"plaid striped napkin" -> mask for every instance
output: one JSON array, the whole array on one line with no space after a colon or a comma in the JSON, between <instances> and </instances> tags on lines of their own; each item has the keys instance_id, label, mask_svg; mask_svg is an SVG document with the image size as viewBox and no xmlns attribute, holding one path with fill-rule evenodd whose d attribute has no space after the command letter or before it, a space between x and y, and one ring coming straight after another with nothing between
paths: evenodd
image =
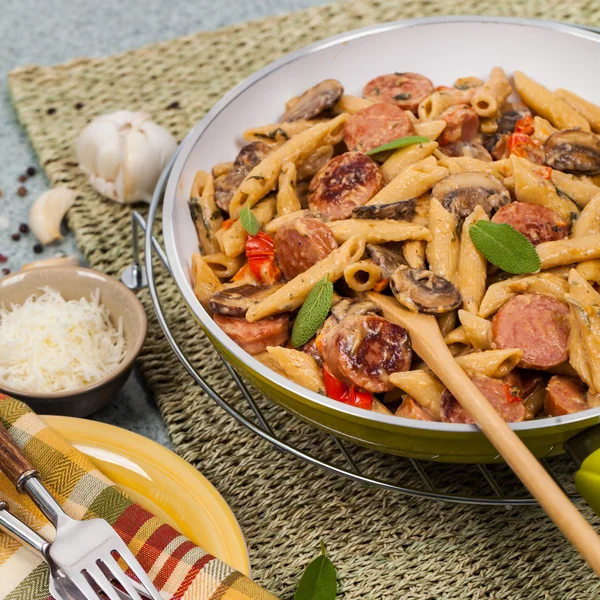
<instances>
[{"instance_id":1,"label":"plaid striped napkin","mask_svg":"<svg viewBox=\"0 0 600 600\"><path fill-rule=\"evenodd\" d=\"M26 405L0 393L0 422L5 426L31 463L38 469L45 484L70 516L79 519L101 517L108 521L127 544L165 599L200 600L276 600L272 595L240 573L205 552L153 515L134 503L96 469L83 454L76 450L35 415ZM43 560L4 534L0 532L0 600L46 600L50 597L48 590L48 570ZM10 482L0 473L0 499L8 502L12 513L47 539L53 537L54 530L26 495L18 494Z\"/></svg>"}]
</instances>

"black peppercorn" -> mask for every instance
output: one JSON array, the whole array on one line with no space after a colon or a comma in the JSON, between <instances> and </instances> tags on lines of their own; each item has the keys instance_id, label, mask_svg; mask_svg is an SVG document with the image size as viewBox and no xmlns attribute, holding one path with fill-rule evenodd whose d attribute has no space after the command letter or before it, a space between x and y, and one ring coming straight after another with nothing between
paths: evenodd
<instances>
[{"instance_id":1,"label":"black peppercorn","mask_svg":"<svg viewBox=\"0 0 600 600\"><path fill-rule=\"evenodd\" d=\"M13 233L11 236L12 240L15 241L19 241L21 237L20 233Z\"/></svg>"},{"instance_id":2,"label":"black peppercorn","mask_svg":"<svg viewBox=\"0 0 600 600\"><path fill-rule=\"evenodd\" d=\"M8 268L3 268L2 270L2 274L5 275L5 276L10 274L10 269Z\"/></svg>"},{"instance_id":3,"label":"black peppercorn","mask_svg":"<svg viewBox=\"0 0 600 600\"><path fill-rule=\"evenodd\" d=\"M32 177L36 175L37 171L35 167L31 166L27 168L26 173L29 177Z\"/></svg>"},{"instance_id":4,"label":"black peppercorn","mask_svg":"<svg viewBox=\"0 0 600 600\"><path fill-rule=\"evenodd\" d=\"M52 107L51 107L47 109L47 113L48 115L52 115L52 114L56 113L56 108Z\"/></svg>"},{"instance_id":5,"label":"black peppercorn","mask_svg":"<svg viewBox=\"0 0 600 600\"><path fill-rule=\"evenodd\" d=\"M74 106L75 109L80 110L85 105L81 102L77 102Z\"/></svg>"},{"instance_id":6,"label":"black peppercorn","mask_svg":"<svg viewBox=\"0 0 600 600\"><path fill-rule=\"evenodd\" d=\"M39 254L43 252L43 245L40 243L38 243L34 245L33 248L34 253Z\"/></svg>"},{"instance_id":7,"label":"black peppercorn","mask_svg":"<svg viewBox=\"0 0 600 600\"><path fill-rule=\"evenodd\" d=\"M177 101L173 101L169 106L168 104L167 109L179 109L180 107L180 103Z\"/></svg>"},{"instance_id":8,"label":"black peppercorn","mask_svg":"<svg viewBox=\"0 0 600 600\"><path fill-rule=\"evenodd\" d=\"M24 234L30 233L29 232L29 226L25 223L21 223L19 226L19 231Z\"/></svg>"}]
</instances>

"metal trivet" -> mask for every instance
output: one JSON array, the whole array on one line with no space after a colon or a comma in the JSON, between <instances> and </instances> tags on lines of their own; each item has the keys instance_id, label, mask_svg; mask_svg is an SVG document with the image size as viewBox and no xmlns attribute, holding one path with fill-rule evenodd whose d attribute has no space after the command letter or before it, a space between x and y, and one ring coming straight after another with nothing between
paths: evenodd
<instances>
[{"instance_id":1,"label":"metal trivet","mask_svg":"<svg viewBox=\"0 0 600 600\"><path fill-rule=\"evenodd\" d=\"M149 210L147 221L137 212L132 213L132 239L134 263L124 271L120 280L133 291L148 287L158 320L171 347L196 384L226 412L257 435L271 443L276 448L328 471L355 481L408 495L452 502L480 505L531 505L536 503L505 465L480 465L436 463L405 458L395 457L348 443L332 436L339 451L338 456L324 458L314 455L283 439L282 432L277 431L263 414L256 399L240 377L222 357L224 365L240 391L244 400L236 405L234 400L226 399L208 384L185 354L172 333L162 308L155 281L153 259L155 252L166 271L171 275L166 254L152 233L158 207L162 200L167 180L175 158L171 162L160 176ZM565 484L547 459L541 459L542 463L571 499L580 499L571 482ZM383 474L391 460L397 473L399 464L410 476L411 482L404 483L388 479ZM144 231L145 269L142 263L139 250L139 234ZM314 427L310 430L322 438L329 435ZM383 467L373 474L372 464L381 461ZM461 480L469 482L457 491L452 489ZM564 456L551 459L555 468ZM290 421L304 422L288 413ZM320 448L316 441L313 448ZM368 462L367 468L362 467Z\"/></svg>"}]
</instances>

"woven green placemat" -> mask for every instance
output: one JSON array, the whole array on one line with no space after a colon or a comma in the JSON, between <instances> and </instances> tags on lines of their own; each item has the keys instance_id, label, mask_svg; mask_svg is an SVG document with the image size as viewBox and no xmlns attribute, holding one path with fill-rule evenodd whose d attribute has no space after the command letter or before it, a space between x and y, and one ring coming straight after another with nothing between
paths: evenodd
<instances>
[{"instance_id":1,"label":"woven green placemat","mask_svg":"<svg viewBox=\"0 0 600 600\"><path fill-rule=\"evenodd\" d=\"M443 504L368 488L324 472L281 453L234 421L198 390L169 348L153 316L140 362L180 455L196 466L219 488L237 516L247 538L255 578L273 593L290 599L303 568L318 550L318 540L323 538L340 574L341 599L461 600L482 599L582 600L600 596L600 583L537 506L512 509ZM93 191L77 168L72 144L80 130L92 116L115 109L145 110L180 139L225 91L273 59L309 43L346 30L383 21L446 14L481 14L534 17L600 25L600 6L596 1L574 0L476 0L362 1L335 4L164 42L103 59L80 59L58 67L27 66L11 72L9 82L14 105L51 182L76 188L82 195L69 214L69 224L92 266L117 276L131 261L130 209L103 200ZM157 287L170 325L185 352L223 395L234 398L238 393L211 347L183 305L173 283L161 273ZM332 441L323 435L317 442L310 429L290 419L268 403L262 405L268 416L292 442L326 458L337 454ZM390 457L380 469L407 485L419 485L403 461ZM476 493L482 479L459 477L464 492ZM452 466L430 467L451 478L459 479ZM149 315L154 314L147 291L140 294ZM365 457L367 469L376 464ZM588 509L585 516L596 521Z\"/></svg>"}]
</instances>

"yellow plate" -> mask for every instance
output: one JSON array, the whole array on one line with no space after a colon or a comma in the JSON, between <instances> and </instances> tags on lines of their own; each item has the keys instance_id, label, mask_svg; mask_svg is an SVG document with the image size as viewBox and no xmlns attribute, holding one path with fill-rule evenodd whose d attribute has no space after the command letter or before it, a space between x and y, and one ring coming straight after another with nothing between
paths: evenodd
<instances>
[{"instance_id":1,"label":"yellow plate","mask_svg":"<svg viewBox=\"0 0 600 600\"><path fill-rule=\"evenodd\" d=\"M242 532L231 510L223 498L210 482L192 466L168 449L140 435L108 424L76 418L55 416L42 416L43 420L79 450L88 456L93 464L136 502L166 522L208 552L246 575L250 574L249 557Z\"/></svg>"}]
</instances>

